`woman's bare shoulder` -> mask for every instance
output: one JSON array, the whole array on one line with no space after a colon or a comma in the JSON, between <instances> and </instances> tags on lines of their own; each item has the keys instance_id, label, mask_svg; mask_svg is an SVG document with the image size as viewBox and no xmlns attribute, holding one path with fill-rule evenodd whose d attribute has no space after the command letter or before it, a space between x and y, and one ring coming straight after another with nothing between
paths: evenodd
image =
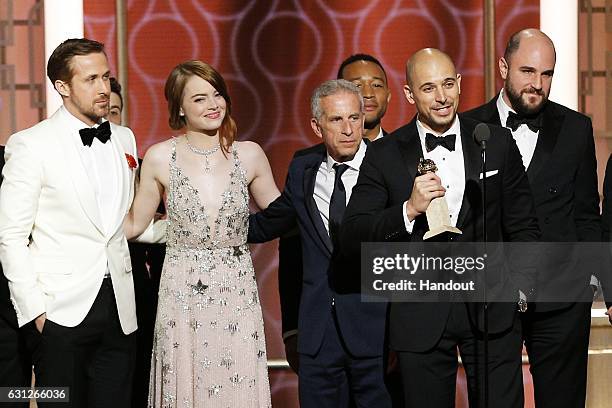
<instances>
[{"instance_id":1,"label":"woman's bare shoulder","mask_svg":"<svg viewBox=\"0 0 612 408\"><path fill-rule=\"evenodd\" d=\"M235 141L234 144L242 160L246 160L253 161L260 160L265 154L263 150L260 145L255 142L251 141Z\"/></svg>"},{"instance_id":2,"label":"woman's bare shoulder","mask_svg":"<svg viewBox=\"0 0 612 408\"><path fill-rule=\"evenodd\" d=\"M171 138L160 142L159 142L150 146L145 155L144 160L154 163L159 163L168 162L171 154L173 141L176 138Z\"/></svg>"}]
</instances>

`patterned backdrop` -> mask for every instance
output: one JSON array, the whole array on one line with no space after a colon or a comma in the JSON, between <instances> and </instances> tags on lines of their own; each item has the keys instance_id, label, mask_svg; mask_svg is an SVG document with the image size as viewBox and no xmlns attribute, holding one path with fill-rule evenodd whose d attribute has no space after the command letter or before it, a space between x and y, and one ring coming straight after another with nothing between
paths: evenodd
<instances>
[{"instance_id":1,"label":"patterned backdrop","mask_svg":"<svg viewBox=\"0 0 612 408\"><path fill-rule=\"evenodd\" d=\"M409 121L415 112L403 96L405 60L415 51L428 46L440 48L450 54L463 78L460 110L465 110L484 102L482 0L303 0L200 0L127 0L130 124L136 135L141 156L149 146L170 136L163 87L167 75L176 64L187 59L200 59L210 63L220 71L228 83L239 131L239 139L256 141L265 149L272 166L277 184L282 188L288 164L294 151L318 142L309 125L309 99L313 88L323 81L334 77L343 58L358 52L370 53L379 59L387 71L392 98L383 126L387 130L392 130ZM264 311L269 358L283 358L277 283L277 242L252 247ZM528 26L539 26L539 2L535 0L496 0L497 53L501 55L507 38L513 32ZM111 66L116 69L115 16L114 1L84 0L86 36L106 43ZM294 407L296 377L287 370L271 372L275 407ZM467 406L465 393L460 391L457 399Z\"/></svg>"}]
</instances>

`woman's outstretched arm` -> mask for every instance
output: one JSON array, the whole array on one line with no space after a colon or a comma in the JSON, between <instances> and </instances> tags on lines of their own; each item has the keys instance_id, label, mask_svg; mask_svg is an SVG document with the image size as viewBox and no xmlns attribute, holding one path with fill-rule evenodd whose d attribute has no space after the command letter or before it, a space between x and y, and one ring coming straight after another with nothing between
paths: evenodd
<instances>
[{"instance_id":1,"label":"woman's outstretched arm","mask_svg":"<svg viewBox=\"0 0 612 408\"><path fill-rule=\"evenodd\" d=\"M150 224L154 217L160 201L164 193L169 165L168 161L169 159L168 142L162 142L151 147L146 153L142 164L139 183L136 187L135 197L130 210L124 222L124 228L125 234L128 240L136 237L143 233Z\"/></svg>"}]
</instances>

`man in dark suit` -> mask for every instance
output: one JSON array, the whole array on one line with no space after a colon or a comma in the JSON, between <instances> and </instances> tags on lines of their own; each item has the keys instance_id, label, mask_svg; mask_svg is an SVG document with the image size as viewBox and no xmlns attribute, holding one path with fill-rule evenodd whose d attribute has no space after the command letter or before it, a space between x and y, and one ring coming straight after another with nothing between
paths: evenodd
<instances>
[{"instance_id":1,"label":"man in dark suit","mask_svg":"<svg viewBox=\"0 0 612 408\"><path fill-rule=\"evenodd\" d=\"M359 53L350 56L343 61L338 70L337 79L344 79L353 83L359 88L364 102L364 137L371 141L381 138L388 133L382 128L381 121L385 114L391 97L391 93L387 83L386 73L381 63L374 56L367 54ZM296 230L287 236L281 238L279 242L279 289L281 308L283 338L285 345L285 354L290 365L297 374L299 363L297 348L297 324L302 282L302 263L301 244L298 231ZM294 158L310 150L305 149L297 152Z\"/></svg>"},{"instance_id":2,"label":"man in dark suit","mask_svg":"<svg viewBox=\"0 0 612 408\"><path fill-rule=\"evenodd\" d=\"M612 242L612 159L612 155L610 155L606 165L603 187L602 215L601 219L602 235L602 240L604 243L608 243ZM609 273L601 277L601 283L604 295L606 299L607 314L610 322L612 325L612 300L610 295L612 291L612 277ZM608 272L612 269L611 262L603 262L603 267ZM608 246L608 252L610 247Z\"/></svg>"},{"instance_id":3,"label":"man in dark suit","mask_svg":"<svg viewBox=\"0 0 612 408\"><path fill-rule=\"evenodd\" d=\"M311 125L315 134L322 139L324 143L310 148L295 157L290 166L284 192L267 209L251 216L249 227L249 242L263 242L276 238L290 230L297 224L302 238L303 270L302 292L298 318L299 386L300 406L305 407L346 407L352 397L358 407L390 407L391 403L383 381L383 346L386 303L360 303L359 280L354 278L356 267L353 261L339 258L339 227L346 203L357 178L366 147L363 141L363 102L357 87L346 80L332 80L324 83L315 90L311 102L312 114Z\"/></svg>"},{"instance_id":4,"label":"man in dark suit","mask_svg":"<svg viewBox=\"0 0 612 408\"><path fill-rule=\"evenodd\" d=\"M419 51L411 57L406 66L407 84L404 89L407 100L416 106L417 117L387 137L369 147L342 224L341 235L343 252L357 258L361 242L386 242L393 241L420 242L428 228L425 213L432 199L444 196L448 204L451 224L462 230L464 234L449 238L459 242L482 242L481 176L487 181L487 233L489 241L533 241L538 239L539 233L528 183L517 148L508 130L490 126L491 136L487 150L487 174L480 174L480 148L471 138L477 122L456 115L459 98L461 77L457 74L452 60L441 51L427 48ZM398 353L407 407L454 407L458 348L467 374L470 406L483 406L483 336L481 320L481 305L477 303L419 303L400 302L391 304L390 319L390 346ZM516 303L489 303L489 371L489 407L523 407L520 327ZM529 293L533 283L532 270L525 268L520 276L500 276L499 283L509 293ZM438 168L436 173L416 175L419 158L434 160Z\"/></svg>"},{"instance_id":5,"label":"man in dark suit","mask_svg":"<svg viewBox=\"0 0 612 408\"><path fill-rule=\"evenodd\" d=\"M504 126L510 129L520 151L533 194L543 242L598 242L601 238L596 160L591 120L586 116L548 100L555 64L555 50L551 39L537 29L527 29L516 33L510 38L503 57L499 61L499 70L505 84L500 94L484 105L464 114L480 121ZM522 316L523 332L534 382L536 407L584 407L585 403L591 302L561 301L559 294L568 295L568 289L573 289L577 298L592 298L591 279L592 269L573 264L569 267L557 257L540 263L538 270L537 302Z\"/></svg>"},{"instance_id":6,"label":"man in dark suit","mask_svg":"<svg viewBox=\"0 0 612 408\"><path fill-rule=\"evenodd\" d=\"M11 386L16 387L28 387L31 385L32 371L32 366L30 354L28 353L24 339L19 329L15 310L10 301L10 296L8 282L2 271L0 265L0 386L5 387ZM2 181L1 171L4 165L4 146L0 146L0 185ZM30 405L26 402L18 402L16 403L5 403L7 407L19 407L24 408Z\"/></svg>"}]
</instances>

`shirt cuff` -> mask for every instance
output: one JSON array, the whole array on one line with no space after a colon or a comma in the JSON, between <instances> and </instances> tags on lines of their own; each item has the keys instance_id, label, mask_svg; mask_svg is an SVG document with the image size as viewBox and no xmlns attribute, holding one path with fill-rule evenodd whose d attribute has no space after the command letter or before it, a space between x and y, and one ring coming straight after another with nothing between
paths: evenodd
<instances>
[{"instance_id":1,"label":"shirt cuff","mask_svg":"<svg viewBox=\"0 0 612 408\"><path fill-rule=\"evenodd\" d=\"M407 213L407 207L408 201L405 201L403 205L403 218L406 231L411 234L413 229L415 220L409 221L409 219Z\"/></svg>"},{"instance_id":2,"label":"shirt cuff","mask_svg":"<svg viewBox=\"0 0 612 408\"><path fill-rule=\"evenodd\" d=\"M283 333L282 337L284 342L289 338L298 334L298 330L294 329L296 330L290 330Z\"/></svg>"},{"instance_id":3,"label":"shirt cuff","mask_svg":"<svg viewBox=\"0 0 612 408\"><path fill-rule=\"evenodd\" d=\"M145 231L141 235L131 240L140 243L157 244L162 244L166 243L166 236L168 221L167 219L160 219L156 221L152 220L151 221Z\"/></svg>"}]
</instances>

